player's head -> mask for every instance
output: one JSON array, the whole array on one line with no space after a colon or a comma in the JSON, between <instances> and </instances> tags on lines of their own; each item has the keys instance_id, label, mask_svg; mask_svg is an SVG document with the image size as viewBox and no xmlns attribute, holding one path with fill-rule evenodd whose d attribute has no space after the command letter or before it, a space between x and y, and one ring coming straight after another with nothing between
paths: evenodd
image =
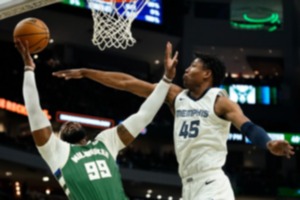
<instances>
[{"instance_id":1,"label":"player's head","mask_svg":"<svg viewBox=\"0 0 300 200\"><path fill-rule=\"evenodd\" d=\"M86 142L86 133L84 129L81 125L81 124L74 122L65 122L61 127L60 129L59 136L62 140L72 144L85 144Z\"/></svg>"},{"instance_id":2,"label":"player's head","mask_svg":"<svg viewBox=\"0 0 300 200\"><path fill-rule=\"evenodd\" d=\"M225 77L226 69L224 64L218 59L212 56L201 54L195 54L195 58L196 57L189 67L186 69L184 77L184 85L189 89L196 87L200 85L204 82L210 82L210 86L216 87L221 85L222 82Z\"/></svg>"}]
</instances>

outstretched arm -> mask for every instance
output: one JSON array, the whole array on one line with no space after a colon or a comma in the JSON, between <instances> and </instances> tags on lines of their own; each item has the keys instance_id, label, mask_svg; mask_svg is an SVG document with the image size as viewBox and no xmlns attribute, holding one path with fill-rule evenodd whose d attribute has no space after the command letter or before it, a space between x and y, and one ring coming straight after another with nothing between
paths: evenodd
<instances>
[{"instance_id":1,"label":"outstretched arm","mask_svg":"<svg viewBox=\"0 0 300 200\"><path fill-rule=\"evenodd\" d=\"M172 60L170 61L169 65L165 65L165 73L162 79L156 86L154 90L148 98L144 102L136 113L130 116L125 120L117 128L117 133L121 141L126 145L130 144L134 139L141 131L144 128L151 122L158 111L162 105L170 87L171 87L171 83L176 74L177 56L177 51ZM96 138L101 139L101 134Z\"/></svg>"},{"instance_id":2,"label":"outstretched arm","mask_svg":"<svg viewBox=\"0 0 300 200\"><path fill-rule=\"evenodd\" d=\"M22 57L24 62L25 68L23 84L23 95L28 115L30 126L30 128L33 133L33 137L35 142L37 146L43 146L49 139L52 133L51 129L51 125L49 121L43 112L40 105L38 92L36 85L34 72L35 68L35 64L29 52L28 41L24 45L20 40L16 40L15 45Z\"/></svg>"},{"instance_id":3,"label":"outstretched arm","mask_svg":"<svg viewBox=\"0 0 300 200\"><path fill-rule=\"evenodd\" d=\"M95 81L108 87L112 87L112 88L129 92L141 97L148 97L155 88L155 84L150 83L136 78L130 75L124 73L116 72L109 72L105 71L82 68L80 69L74 69L58 71L53 73L53 75L59 78L63 78L67 80L72 79L76 79L87 78ZM174 100L178 93L182 90L179 86L172 84L166 98L166 102L173 110L173 104ZM172 65L172 61L175 59L172 56L172 46L169 42L166 47L165 54L165 65Z\"/></svg>"},{"instance_id":4,"label":"outstretched arm","mask_svg":"<svg viewBox=\"0 0 300 200\"><path fill-rule=\"evenodd\" d=\"M234 126L249 138L253 144L259 147L264 149L268 149L273 155L280 156L285 156L289 159L294 153L293 148L287 141L283 140L271 140L266 131L261 127L251 122L244 114L241 109L239 105L231 101L226 97L218 97L215 107L216 112L219 116L223 116L227 120L232 122Z\"/></svg>"}]
</instances>

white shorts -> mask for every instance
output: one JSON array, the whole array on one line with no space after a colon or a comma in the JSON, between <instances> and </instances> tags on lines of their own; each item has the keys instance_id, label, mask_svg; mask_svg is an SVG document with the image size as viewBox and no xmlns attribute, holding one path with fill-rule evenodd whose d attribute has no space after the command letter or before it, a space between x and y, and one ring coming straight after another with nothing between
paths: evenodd
<instances>
[{"instance_id":1,"label":"white shorts","mask_svg":"<svg viewBox=\"0 0 300 200\"><path fill-rule=\"evenodd\" d=\"M219 170L212 170L193 175L194 176L187 177L182 179L183 188L182 192L183 200L233 200L235 199L231 184L228 178L221 169L217 169Z\"/></svg>"}]
</instances>

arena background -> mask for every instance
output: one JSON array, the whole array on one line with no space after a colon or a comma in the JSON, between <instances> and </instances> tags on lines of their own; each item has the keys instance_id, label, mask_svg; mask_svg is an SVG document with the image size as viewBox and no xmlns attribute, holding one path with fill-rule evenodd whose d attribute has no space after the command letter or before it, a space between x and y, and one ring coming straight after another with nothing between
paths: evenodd
<instances>
[{"instance_id":1,"label":"arena background","mask_svg":"<svg viewBox=\"0 0 300 200\"><path fill-rule=\"evenodd\" d=\"M136 46L123 50L109 49L102 52L91 43L92 29L93 23L90 10L62 3L52 5L15 16L0 20L0 195L0 199L39 199L56 200L67 199L38 153L31 138L27 117L23 115L22 108L24 102L22 96L23 63L13 44L12 33L15 25L22 19L28 17L36 17L41 19L48 25L53 41L45 50L36 56L37 67L36 74L42 107L48 110L56 132L60 124L57 112L94 116L110 120L117 124L138 109L143 99L128 93L105 87L86 79L66 81L52 77L51 73L58 70L83 67L124 72L153 83L158 81L162 75L165 42L170 41L180 53L176 84L182 85L182 76L185 68L189 66L195 52L200 52L218 56L227 66L227 77L223 86L231 94L232 98L237 98L246 115L256 123L262 126L275 138L285 138L295 146L296 154L292 159L278 158L254 147L237 130L232 129L228 143L229 153L224 169L231 181L238 200L259 199L285 200L300 199L300 159L299 155L300 135L300 125L298 121L300 94L299 36L300 18L300 2L296 0L283 1L279 0L250 1L236 0L153 0L161 3L161 24L152 23L137 19L133 24L132 32L137 41ZM181 184L177 171L177 162L174 154L172 134L173 117L165 104L153 122L143 132L132 145L121 152L118 158L126 193L132 200L151 199L178 200L181 196ZM250 90L255 89L250 96L240 96L233 92L234 88L243 92L243 85ZM105 127L86 127L91 138ZM261 22L245 21L244 13ZM277 15L276 21L268 20L268 15Z\"/></svg>"}]
</instances>

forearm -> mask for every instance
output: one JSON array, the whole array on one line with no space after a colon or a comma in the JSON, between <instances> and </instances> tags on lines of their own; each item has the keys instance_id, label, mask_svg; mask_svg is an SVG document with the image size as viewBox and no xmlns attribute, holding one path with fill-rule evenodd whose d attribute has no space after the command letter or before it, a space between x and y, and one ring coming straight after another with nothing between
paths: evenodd
<instances>
[{"instance_id":1,"label":"forearm","mask_svg":"<svg viewBox=\"0 0 300 200\"><path fill-rule=\"evenodd\" d=\"M37 90L35 79L33 71L29 70L30 71L25 71L24 75L23 88L23 95L27 112L28 112L28 116L31 130L32 132L50 126L50 122L49 121L43 112L41 108L39 100L39 96Z\"/></svg>"},{"instance_id":2,"label":"forearm","mask_svg":"<svg viewBox=\"0 0 300 200\"><path fill-rule=\"evenodd\" d=\"M100 70L86 69L82 69L82 73L84 77L95 81L105 86L110 87L115 89L129 92L142 97L148 97L154 89L155 86L152 84L138 79L130 75L124 73L116 72L109 72Z\"/></svg>"},{"instance_id":3,"label":"forearm","mask_svg":"<svg viewBox=\"0 0 300 200\"><path fill-rule=\"evenodd\" d=\"M100 83L106 86L121 90L126 90L125 85L126 81L128 81L134 79L134 77L126 74L125 73L113 72L108 72L100 70L86 69L82 69L83 76L90 79Z\"/></svg>"},{"instance_id":4,"label":"forearm","mask_svg":"<svg viewBox=\"0 0 300 200\"><path fill-rule=\"evenodd\" d=\"M169 89L171 85L170 83L166 83L162 79L157 85L154 90L151 94L144 102L137 113L132 115L123 122L123 124L126 128L131 134L131 135L135 137L139 134L141 130L147 126L153 119L162 105L164 101Z\"/></svg>"},{"instance_id":5,"label":"forearm","mask_svg":"<svg viewBox=\"0 0 300 200\"><path fill-rule=\"evenodd\" d=\"M245 122L241 127L241 132L245 134L250 140L253 144L263 149L267 149L267 145L270 140L271 142L271 138L268 135L266 131L262 128L249 121L247 122Z\"/></svg>"}]
</instances>

